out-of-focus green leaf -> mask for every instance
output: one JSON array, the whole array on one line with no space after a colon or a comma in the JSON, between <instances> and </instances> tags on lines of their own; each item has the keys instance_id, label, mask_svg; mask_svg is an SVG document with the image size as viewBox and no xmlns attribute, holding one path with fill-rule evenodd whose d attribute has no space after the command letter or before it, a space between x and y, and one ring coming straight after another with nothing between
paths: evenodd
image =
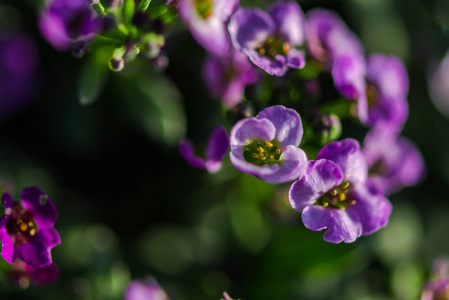
<instances>
[{"instance_id":1,"label":"out-of-focus green leaf","mask_svg":"<svg viewBox=\"0 0 449 300\"><path fill-rule=\"evenodd\" d=\"M107 76L108 69L103 66L96 63L93 59L88 59L85 63L81 71L79 82L79 101L81 105L89 105L95 102L98 98L103 90L104 86Z\"/></svg>"},{"instance_id":2,"label":"out-of-focus green leaf","mask_svg":"<svg viewBox=\"0 0 449 300\"><path fill-rule=\"evenodd\" d=\"M185 135L186 125L186 120L184 111L181 102L181 96L177 88L163 74L139 73L139 76L120 76L120 92L122 92L122 99L120 104L124 106L129 118L143 128L150 136L167 144L174 145Z\"/></svg>"},{"instance_id":3,"label":"out-of-focus green leaf","mask_svg":"<svg viewBox=\"0 0 449 300\"><path fill-rule=\"evenodd\" d=\"M124 0L123 9L123 11L124 23L127 29L132 31L136 29L135 28L132 23L132 19L135 12L135 5L134 0Z\"/></svg>"},{"instance_id":4,"label":"out-of-focus green leaf","mask_svg":"<svg viewBox=\"0 0 449 300\"><path fill-rule=\"evenodd\" d=\"M415 263L408 262L397 265L392 271L392 279L391 283L393 291L395 295L395 299L400 299L409 300L418 299L421 293L424 280L423 275L424 273L421 267Z\"/></svg>"}]
</instances>

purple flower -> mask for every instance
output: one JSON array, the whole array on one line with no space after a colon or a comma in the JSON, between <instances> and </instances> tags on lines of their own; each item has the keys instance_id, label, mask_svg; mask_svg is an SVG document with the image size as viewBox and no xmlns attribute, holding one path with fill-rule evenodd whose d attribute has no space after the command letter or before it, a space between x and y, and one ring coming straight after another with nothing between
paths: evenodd
<instances>
[{"instance_id":1,"label":"purple flower","mask_svg":"<svg viewBox=\"0 0 449 300\"><path fill-rule=\"evenodd\" d=\"M398 191L406 186L412 186L417 184L425 178L426 169L423 159L418 149L412 142L405 138L399 136L398 128L385 123L378 125L371 130L365 138L363 151L369 168L369 183L384 194L387 194Z\"/></svg>"},{"instance_id":2,"label":"purple flower","mask_svg":"<svg viewBox=\"0 0 449 300\"><path fill-rule=\"evenodd\" d=\"M380 194L373 195L365 186L367 175L367 166L357 141L352 139L346 139L340 142L333 142L325 146L317 155L317 160L309 161L306 169L301 177L290 186L289 197L290 203L295 210L302 212L302 221L307 228L316 231L327 229L324 235L324 240L334 243L344 242L348 243L353 242L361 235L368 235L383 227L388 223L388 219L392 209L390 202Z\"/></svg>"},{"instance_id":3,"label":"purple flower","mask_svg":"<svg viewBox=\"0 0 449 300\"><path fill-rule=\"evenodd\" d=\"M233 298L231 298L227 292L223 292L222 296L222 300L233 300Z\"/></svg>"},{"instance_id":4,"label":"purple flower","mask_svg":"<svg viewBox=\"0 0 449 300\"><path fill-rule=\"evenodd\" d=\"M449 276L448 272L449 262L447 259L442 258L437 260L433 263L432 273L433 278L425 283L423 292L421 296L421 300L442 300L449 299Z\"/></svg>"},{"instance_id":5,"label":"purple flower","mask_svg":"<svg viewBox=\"0 0 449 300\"><path fill-rule=\"evenodd\" d=\"M241 51L248 56L253 63L264 70L271 75L282 76L286 71L288 67L299 69L304 67L305 63L304 52L295 48L302 45L305 40L305 22L303 13L297 2L282 2L274 5L269 9L268 13L258 9L239 9L231 18L228 27L232 42L235 48Z\"/></svg>"},{"instance_id":6,"label":"purple flower","mask_svg":"<svg viewBox=\"0 0 449 300\"><path fill-rule=\"evenodd\" d=\"M194 167L202 169L207 169L209 173L214 173L218 171L221 167L221 163L228 149L229 145L229 141L226 129L221 126L216 126L212 132L209 138L206 149L205 154L205 158L201 157L195 155L194 150L193 143L189 140L185 139L180 142L180 151L181 155L185 158L188 163Z\"/></svg>"},{"instance_id":7,"label":"purple flower","mask_svg":"<svg viewBox=\"0 0 449 300\"><path fill-rule=\"evenodd\" d=\"M266 181L278 183L291 181L299 177L306 165L307 159L305 152L297 146L301 143L303 132L302 122L299 115L295 110L287 108L283 106L273 106L267 108L262 111L255 117L242 119L234 125L231 131L230 138L230 148L231 146L230 158L233 165L238 169Z\"/></svg>"},{"instance_id":8,"label":"purple flower","mask_svg":"<svg viewBox=\"0 0 449 300\"><path fill-rule=\"evenodd\" d=\"M244 89L246 85L252 84L256 83L259 77L257 72L246 56L238 51L232 51L232 55L227 56L221 59L212 57L207 58L203 66L203 76L207 85L213 93L220 97L224 106L228 108L232 108L242 100Z\"/></svg>"},{"instance_id":9,"label":"purple flower","mask_svg":"<svg viewBox=\"0 0 449 300\"><path fill-rule=\"evenodd\" d=\"M103 22L102 20L95 12L86 0L52 0L40 15L39 22L40 31L46 40L56 49L61 51L68 50L74 42L91 38L101 31Z\"/></svg>"},{"instance_id":10,"label":"purple flower","mask_svg":"<svg viewBox=\"0 0 449 300\"><path fill-rule=\"evenodd\" d=\"M10 275L10 279L12 280L13 284L23 289L28 287L30 282L36 285L43 285L53 283L59 276L59 270L56 264L54 263L41 268L36 268L26 264L26 263L19 259L16 259L12 264L12 270Z\"/></svg>"},{"instance_id":11,"label":"purple flower","mask_svg":"<svg viewBox=\"0 0 449 300\"><path fill-rule=\"evenodd\" d=\"M18 257L26 263L26 264L36 268L40 268L52 264L50 249L61 243L59 235L56 230L52 228L57 218L57 212L51 200L38 187L30 187L23 189L20 193L21 200L20 203L14 203L10 193L4 193L1 198L2 203L6 210L6 214L0 221L0 240L3 244L1 255L8 263L13 263Z\"/></svg>"},{"instance_id":12,"label":"purple flower","mask_svg":"<svg viewBox=\"0 0 449 300\"><path fill-rule=\"evenodd\" d=\"M226 29L226 23L230 17L238 7L239 0L180 0L178 3L178 10L181 18L189 27L192 34L199 44L214 55L219 56L224 56L228 54L230 47L229 35Z\"/></svg>"},{"instance_id":13,"label":"purple flower","mask_svg":"<svg viewBox=\"0 0 449 300\"><path fill-rule=\"evenodd\" d=\"M363 48L360 42L354 33L350 31L338 15L330 11L323 9L315 9L307 12L307 45L308 53L315 59L323 63L326 69L331 69L334 59L342 55L359 55L363 54Z\"/></svg>"},{"instance_id":14,"label":"purple flower","mask_svg":"<svg viewBox=\"0 0 449 300\"><path fill-rule=\"evenodd\" d=\"M367 87L368 115L366 119L360 118L363 123L369 126L373 126L379 122L386 122L400 127L408 117L408 106L407 97L409 84L407 72L403 64L400 59L394 56L390 56L379 54L372 54L367 61L367 68L366 79Z\"/></svg>"},{"instance_id":15,"label":"purple flower","mask_svg":"<svg viewBox=\"0 0 449 300\"><path fill-rule=\"evenodd\" d=\"M36 88L36 80L38 60L38 53L35 45L29 37L23 34L18 33L0 34L0 108L0 120L12 115L27 105L30 100L32 100L32 95Z\"/></svg>"},{"instance_id":16,"label":"purple flower","mask_svg":"<svg viewBox=\"0 0 449 300\"><path fill-rule=\"evenodd\" d=\"M142 281L132 281L128 286L126 290L124 300L169 300L168 296L158 283L154 277L150 277Z\"/></svg>"}]
</instances>

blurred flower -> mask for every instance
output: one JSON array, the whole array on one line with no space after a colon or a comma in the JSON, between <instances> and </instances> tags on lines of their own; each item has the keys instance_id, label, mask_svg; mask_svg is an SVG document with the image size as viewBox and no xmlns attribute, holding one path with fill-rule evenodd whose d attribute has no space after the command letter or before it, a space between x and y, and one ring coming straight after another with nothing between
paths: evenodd
<instances>
[{"instance_id":1,"label":"blurred flower","mask_svg":"<svg viewBox=\"0 0 449 300\"><path fill-rule=\"evenodd\" d=\"M389 56L381 54L371 54L367 60L367 70L366 74L368 110L367 119L359 118L363 123L369 126L373 126L380 122L386 122L392 125L400 127L405 121L408 115L408 105L407 98L409 83L407 72L401 60L394 56Z\"/></svg>"},{"instance_id":2,"label":"blurred flower","mask_svg":"<svg viewBox=\"0 0 449 300\"><path fill-rule=\"evenodd\" d=\"M205 158L201 157L195 155L194 150L193 143L189 140L185 139L180 142L180 151L181 155L185 158L188 163L196 168L207 169L209 173L214 173L218 171L221 167L221 163L229 147L229 141L226 129L221 126L217 126L213 131L208 141L205 153Z\"/></svg>"},{"instance_id":3,"label":"blurred flower","mask_svg":"<svg viewBox=\"0 0 449 300\"><path fill-rule=\"evenodd\" d=\"M436 69L431 72L428 77L429 90L432 102L440 111L447 116L449 116L449 50L443 59L439 64Z\"/></svg>"},{"instance_id":4,"label":"blurred flower","mask_svg":"<svg viewBox=\"0 0 449 300\"><path fill-rule=\"evenodd\" d=\"M220 97L224 106L228 108L232 108L242 100L244 89L246 85L252 84L256 83L259 77L257 72L246 56L240 52L233 50L232 54L221 59L220 58L208 57L203 66L203 77L207 85L213 93Z\"/></svg>"},{"instance_id":5,"label":"blurred flower","mask_svg":"<svg viewBox=\"0 0 449 300\"><path fill-rule=\"evenodd\" d=\"M359 40L355 34L348 29L346 25L337 14L324 9L319 8L311 10L307 14L307 47L309 55L319 62L323 63L326 69L331 69L335 58L344 55L363 55L363 48Z\"/></svg>"},{"instance_id":6,"label":"blurred flower","mask_svg":"<svg viewBox=\"0 0 449 300\"><path fill-rule=\"evenodd\" d=\"M14 284L21 288L27 288L30 282L36 285L43 285L53 283L59 276L59 270L55 262L49 265L41 268L36 268L28 265L20 259L16 259L11 265L12 269L10 274L10 278Z\"/></svg>"},{"instance_id":7,"label":"blurred flower","mask_svg":"<svg viewBox=\"0 0 449 300\"><path fill-rule=\"evenodd\" d=\"M231 131L230 138L230 144L231 148L230 157L231 161L236 168L244 172L258 177L263 180L277 183L290 181L299 177L303 171L306 165L307 157L304 151L298 147L301 141L303 133L303 129L301 119L299 115L295 110L287 108L283 106L273 106L267 108L262 111L255 117L242 119L234 125Z\"/></svg>"},{"instance_id":8,"label":"blurred flower","mask_svg":"<svg viewBox=\"0 0 449 300\"><path fill-rule=\"evenodd\" d=\"M13 263L18 257L26 263L26 264L36 268L40 268L51 264L52 260L50 250L61 242L58 232L52 228L57 218L57 212L51 200L38 187L30 187L23 189L20 193L21 200L20 203L14 203L10 193L4 193L1 198L2 203L6 210L6 213L0 221L0 241L3 243L1 255L8 263Z\"/></svg>"},{"instance_id":9,"label":"blurred flower","mask_svg":"<svg viewBox=\"0 0 449 300\"><path fill-rule=\"evenodd\" d=\"M412 186L417 184L424 179L426 171L425 165L422 157L418 149L412 142L405 138L400 136L397 128L388 124L379 124L370 131L365 138L363 151L369 168L369 177L367 181L382 193L387 194L398 191L406 186Z\"/></svg>"},{"instance_id":10,"label":"blurred flower","mask_svg":"<svg viewBox=\"0 0 449 300\"><path fill-rule=\"evenodd\" d=\"M38 54L36 46L28 36L20 33L0 34L0 114L0 120L10 116L25 106L32 99L32 95L36 87L36 80L38 60Z\"/></svg>"},{"instance_id":11,"label":"blurred flower","mask_svg":"<svg viewBox=\"0 0 449 300\"><path fill-rule=\"evenodd\" d=\"M282 2L271 6L268 13L258 9L239 9L231 18L228 27L234 47L248 56L253 63L264 70L271 75L282 76L286 71L288 67L299 69L304 67L305 63L304 52L295 48L301 46L305 41L305 22L303 13L297 2Z\"/></svg>"},{"instance_id":12,"label":"blurred flower","mask_svg":"<svg viewBox=\"0 0 449 300\"><path fill-rule=\"evenodd\" d=\"M61 51L68 50L74 42L81 40L86 40L91 38L101 31L103 25L103 21L95 12L86 0L51 0L41 14L39 20L39 25L41 33L46 40L56 49Z\"/></svg>"},{"instance_id":13,"label":"blurred flower","mask_svg":"<svg viewBox=\"0 0 449 300\"><path fill-rule=\"evenodd\" d=\"M128 286L126 290L124 300L169 300L168 296L158 283L154 277L150 277L142 281L132 281Z\"/></svg>"},{"instance_id":14,"label":"blurred flower","mask_svg":"<svg viewBox=\"0 0 449 300\"><path fill-rule=\"evenodd\" d=\"M233 298L231 298L227 292L223 292L222 296L222 300L233 300Z\"/></svg>"},{"instance_id":15,"label":"blurred flower","mask_svg":"<svg viewBox=\"0 0 449 300\"><path fill-rule=\"evenodd\" d=\"M448 269L449 263L447 259L439 259L434 262L432 273L433 278L425 283L425 286L420 300L445 300L449 299L449 276Z\"/></svg>"},{"instance_id":16,"label":"blurred flower","mask_svg":"<svg viewBox=\"0 0 449 300\"><path fill-rule=\"evenodd\" d=\"M188 25L193 36L201 46L214 55L219 56L224 56L228 54L230 46L229 36L225 25L229 18L237 8L239 4L239 0L178 0L178 6L179 14L183 21Z\"/></svg>"},{"instance_id":17,"label":"blurred flower","mask_svg":"<svg viewBox=\"0 0 449 300\"><path fill-rule=\"evenodd\" d=\"M324 240L334 243L347 242L353 242L361 235L368 235L385 226L388 222L392 207L389 201L381 195L373 195L364 187L367 176L367 166L357 141L352 139L346 139L340 142L333 142L324 147L317 155L317 160L309 161L306 169L302 176L290 186L289 197L290 203L295 210L302 212L302 221L307 228L316 231L327 229L324 235Z\"/></svg>"}]
</instances>

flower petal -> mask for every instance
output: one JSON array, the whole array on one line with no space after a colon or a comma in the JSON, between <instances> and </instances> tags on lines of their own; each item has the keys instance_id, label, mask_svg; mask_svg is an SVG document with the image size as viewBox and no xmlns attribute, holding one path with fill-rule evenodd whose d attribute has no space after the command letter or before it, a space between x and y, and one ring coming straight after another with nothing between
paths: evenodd
<instances>
[{"instance_id":1,"label":"flower petal","mask_svg":"<svg viewBox=\"0 0 449 300\"><path fill-rule=\"evenodd\" d=\"M55 246L61 243L60 236L54 228L46 229L38 230L36 234L33 239L28 242L17 247L17 256L23 260L26 263L34 267L39 268L52 264L51 252L49 251Z\"/></svg>"},{"instance_id":2,"label":"flower petal","mask_svg":"<svg viewBox=\"0 0 449 300\"><path fill-rule=\"evenodd\" d=\"M230 141L231 151L234 152L234 149L238 146L246 145L249 142L254 140L263 141L271 141L275 139L276 129L272 122L268 119L250 118L246 118L236 123L232 129L230 135Z\"/></svg>"},{"instance_id":3,"label":"flower petal","mask_svg":"<svg viewBox=\"0 0 449 300\"><path fill-rule=\"evenodd\" d=\"M332 66L332 74L335 86L340 93L345 97L351 100L356 100L363 95L366 94L366 88L365 77L366 71L365 60L362 55L343 55L336 57Z\"/></svg>"},{"instance_id":4,"label":"flower petal","mask_svg":"<svg viewBox=\"0 0 449 300\"><path fill-rule=\"evenodd\" d=\"M323 236L325 241L333 243L338 243L342 242L349 243L354 242L362 233L362 227L358 215L350 212L344 209L324 208L324 207L312 205L304 208L302 215L302 221L307 228L316 231L320 231L324 229L328 229Z\"/></svg>"},{"instance_id":5,"label":"flower petal","mask_svg":"<svg viewBox=\"0 0 449 300\"><path fill-rule=\"evenodd\" d=\"M290 145L298 146L301 141L303 133L303 128L300 116L296 110L287 108L280 105L269 107L263 110L257 115L256 119L267 119L274 125L276 132L275 139L278 143L280 148L284 151L284 148Z\"/></svg>"},{"instance_id":6,"label":"flower petal","mask_svg":"<svg viewBox=\"0 0 449 300\"><path fill-rule=\"evenodd\" d=\"M14 244L11 238L4 227L0 229L0 240L2 244L2 249L1 254L4 259L9 263L11 263L15 260L14 253Z\"/></svg>"},{"instance_id":7,"label":"flower petal","mask_svg":"<svg viewBox=\"0 0 449 300\"><path fill-rule=\"evenodd\" d=\"M274 173L267 175L260 176L260 178L266 181L271 182L277 183L288 182L297 179L301 175L305 168L307 164L307 157L304 151L297 147L292 145L288 145L285 150L281 155L279 164L278 162L279 169Z\"/></svg>"},{"instance_id":8,"label":"flower petal","mask_svg":"<svg viewBox=\"0 0 449 300\"><path fill-rule=\"evenodd\" d=\"M270 7L268 12L274 21L276 25L276 31L284 37L294 46L299 46L303 44L305 39L305 18L303 13L299 5L296 2L290 1L288 2L284 2L278 3Z\"/></svg>"},{"instance_id":9,"label":"flower petal","mask_svg":"<svg viewBox=\"0 0 449 300\"><path fill-rule=\"evenodd\" d=\"M199 157L195 155L194 151L194 147L191 141L186 139L182 139L179 146L180 153L189 164L194 167L202 169L206 169L206 162L204 158Z\"/></svg>"},{"instance_id":10,"label":"flower petal","mask_svg":"<svg viewBox=\"0 0 449 300\"><path fill-rule=\"evenodd\" d=\"M313 205L322 195L336 186L340 185L343 179L343 174L340 168L332 161L322 159L320 160L315 160L309 161L303 175L291 185L289 192L289 200L292 207L298 211L302 211L306 206Z\"/></svg>"},{"instance_id":11,"label":"flower petal","mask_svg":"<svg viewBox=\"0 0 449 300\"><path fill-rule=\"evenodd\" d=\"M217 126L213 131L208 141L205 154L206 158L206 167L209 172L212 173L216 172L221 167L221 163L228 150L229 146L229 140L227 132L225 128L221 126Z\"/></svg>"},{"instance_id":12,"label":"flower petal","mask_svg":"<svg viewBox=\"0 0 449 300\"><path fill-rule=\"evenodd\" d=\"M288 52L286 56L287 60L287 66L298 69L302 69L305 65L306 62L305 55L304 51L301 51L293 48Z\"/></svg>"},{"instance_id":13,"label":"flower petal","mask_svg":"<svg viewBox=\"0 0 449 300\"><path fill-rule=\"evenodd\" d=\"M41 190L37 187L28 187L21 190L20 194L22 205L28 210L33 211L33 217L40 229L48 228L52 227L56 221L57 217L57 212L50 198Z\"/></svg>"},{"instance_id":14,"label":"flower petal","mask_svg":"<svg viewBox=\"0 0 449 300\"><path fill-rule=\"evenodd\" d=\"M5 192L1 197L1 201L3 206L6 208L12 208L14 203L12 196L9 193Z\"/></svg>"},{"instance_id":15,"label":"flower petal","mask_svg":"<svg viewBox=\"0 0 449 300\"><path fill-rule=\"evenodd\" d=\"M348 138L343 140L340 142L333 142L323 147L321 151L317 154L317 159L326 159L330 160L334 162L340 167L343 172L345 180L347 180L354 184L361 183L365 183L367 176L367 167L365 159L359 148L360 148L359 144L356 140Z\"/></svg>"}]
</instances>

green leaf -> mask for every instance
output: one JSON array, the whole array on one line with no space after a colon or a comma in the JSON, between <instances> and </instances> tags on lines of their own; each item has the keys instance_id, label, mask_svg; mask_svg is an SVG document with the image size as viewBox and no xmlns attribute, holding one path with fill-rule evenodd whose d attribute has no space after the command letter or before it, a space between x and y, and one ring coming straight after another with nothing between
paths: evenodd
<instances>
[{"instance_id":1,"label":"green leaf","mask_svg":"<svg viewBox=\"0 0 449 300\"><path fill-rule=\"evenodd\" d=\"M185 134L186 126L186 119L184 111L182 107L181 96L176 86L162 74L145 73L141 72L132 74L121 72L124 76L120 76L120 86L118 89L122 94L123 99L121 103L124 107L127 115L132 121L152 137L165 143L171 145L176 145Z\"/></svg>"},{"instance_id":2,"label":"green leaf","mask_svg":"<svg viewBox=\"0 0 449 300\"><path fill-rule=\"evenodd\" d=\"M134 30L135 32L135 28L132 23L132 19L135 12L135 5L134 0L124 0L123 9L124 25L125 23L126 28L133 32Z\"/></svg>"},{"instance_id":3,"label":"green leaf","mask_svg":"<svg viewBox=\"0 0 449 300\"><path fill-rule=\"evenodd\" d=\"M103 65L99 65L91 58L85 62L80 74L79 81L79 100L80 104L86 106L96 102L102 91L107 77L107 69Z\"/></svg>"}]
</instances>

